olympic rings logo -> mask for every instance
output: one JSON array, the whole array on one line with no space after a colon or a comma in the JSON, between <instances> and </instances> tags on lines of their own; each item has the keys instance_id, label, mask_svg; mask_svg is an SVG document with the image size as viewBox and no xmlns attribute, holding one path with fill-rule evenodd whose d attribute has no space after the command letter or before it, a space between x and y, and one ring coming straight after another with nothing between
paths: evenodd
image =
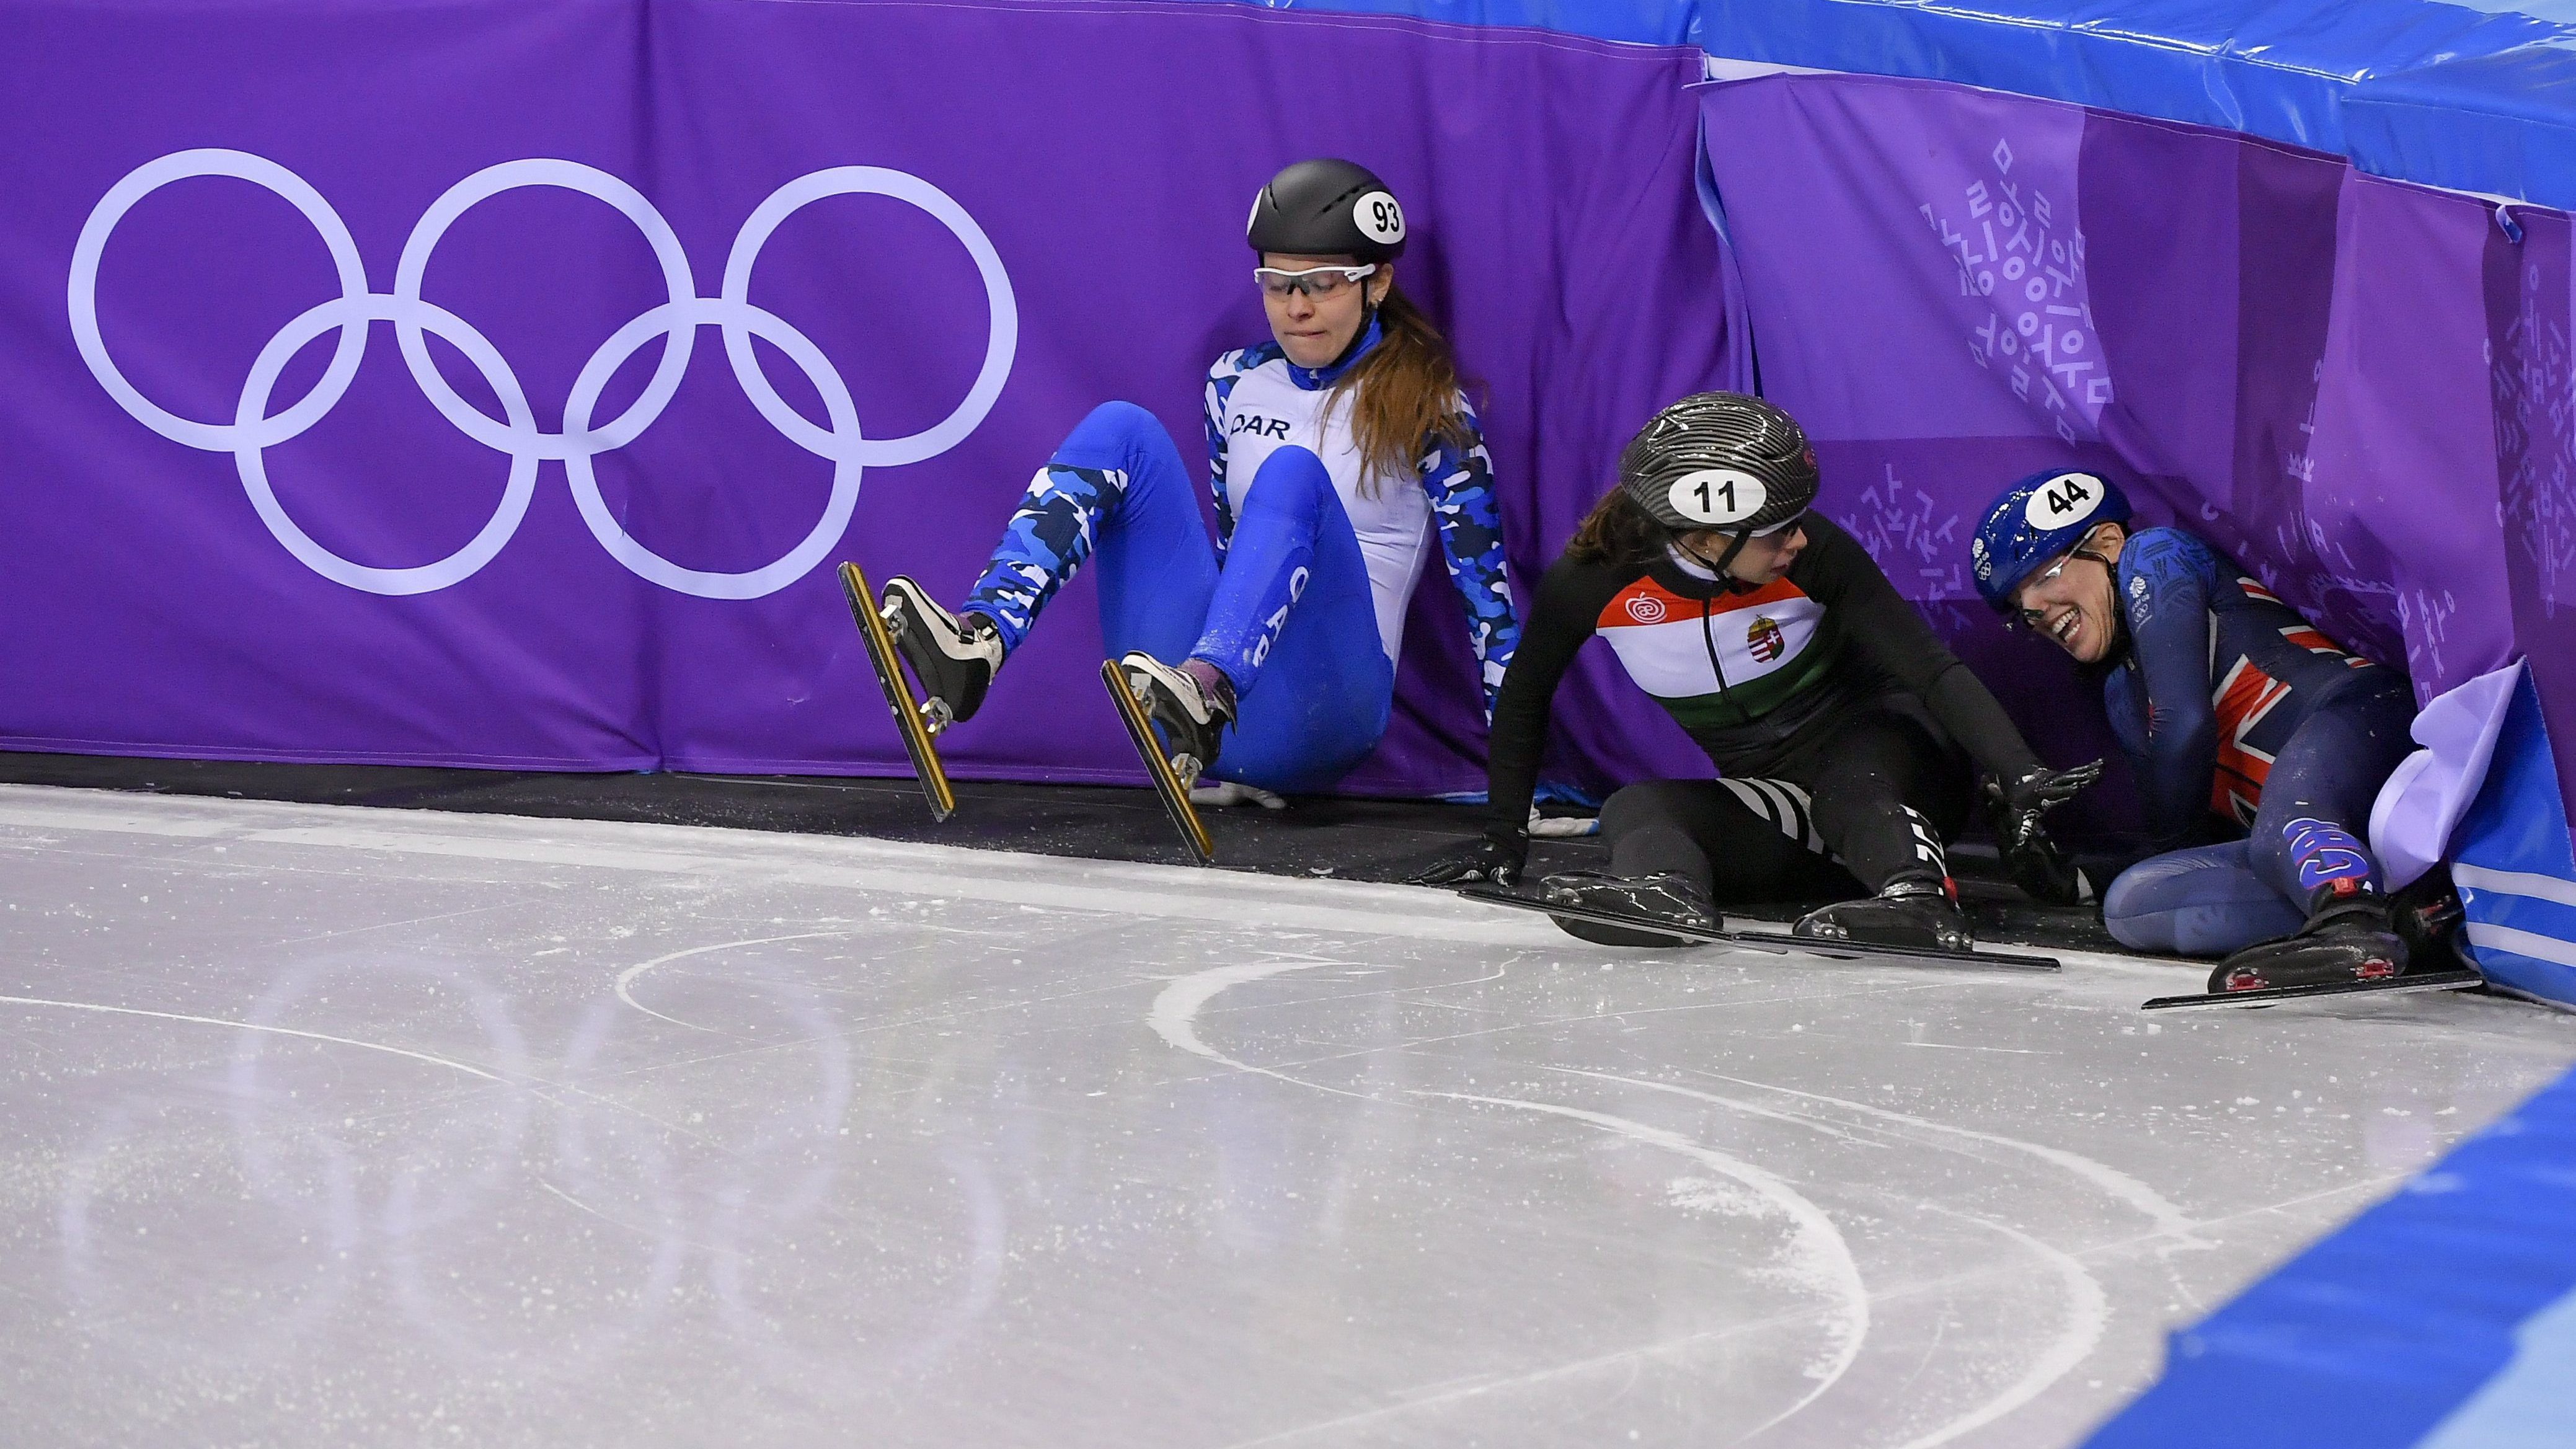
<instances>
[{"instance_id":1,"label":"olympic rings logo","mask_svg":"<svg viewBox=\"0 0 2576 1449\"><path fill-rule=\"evenodd\" d=\"M150 161L114 184L91 212L77 239L69 277L69 318L79 353L98 382L126 412L165 438L202 451L232 453L255 512L280 544L314 572L348 587L384 595L420 594L454 586L480 570L511 540L528 510L541 461L561 460L582 519L607 552L633 574L676 592L717 599L752 599L783 589L822 560L847 528L865 466L893 466L934 458L963 440L987 415L1006 381L1017 349L1018 315L1009 277L993 244L968 212L939 188L905 172L862 165L824 169L787 182L756 207L732 243L716 298L699 297L689 259L666 219L633 186L597 168L561 159L526 159L486 167L454 185L431 205L403 244L391 293L371 292L352 234L313 186L278 163L235 149L194 149ZM317 228L337 273L341 294L290 320L261 350L246 376L233 422L205 423L177 416L149 400L119 371L100 336L96 276L108 238L129 210L163 185L200 176L232 177L259 185L294 206ZM792 214L818 199L859 194L890 196L930 214L965 246L980 274L991 319L986 357L964 400L939 424L902 438L864 438L846 381L812 341L780 317L747 301L753 268L772 233ZM541 429L518 378L493 344L468 322L420 295L431 254L450 227L472 206L507 190L554 186L600 199L635 223L654 253L669 298L613 332L580 370L566 400L559 432ZM502 500L487 524L458 551L415 567L372 567L341 557L312 538L284 511L268 481L263 452L309 430L340 401L357 373L373 322L390 322L411 378L442 415L470 438L511 459ZM734 376L761 415L797 446L834 464L831 496L816 527L785 556L743 573L695 570L670 562L625 532L601 496L592 460L631 442L658 419L684 377L699 327L718 327ZM766 378L750 344L754 336L771 343L802 369L822 400L829 427L817 427L791 408ZM639 397L615 419L594 426L592 413L616 369L657 337L664 342L659 363ZM271 413L272 395L283 369L301 348L336 328L338 341L322 377L302 399ZM461 396L439 372L425 340L434 334L458 349L481 372L505 415L497 421Z\"/></svg>"}]
</instances>

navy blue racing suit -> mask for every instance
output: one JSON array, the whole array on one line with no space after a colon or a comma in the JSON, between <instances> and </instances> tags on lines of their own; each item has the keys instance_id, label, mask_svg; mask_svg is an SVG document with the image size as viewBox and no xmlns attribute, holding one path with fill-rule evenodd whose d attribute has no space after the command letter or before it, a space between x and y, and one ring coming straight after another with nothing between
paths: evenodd
<instances>
[{"instance_id":1,"label":"navy blue racing suit","mask_svg":"<svg viewBox=\"0 0 2576 1449\"><path fill-rule=\"evenodd\" d=\"M2315 907L2334 897L2379 890L2378 869L2366 843L2369 814L2380 788L2412 747L2413 695L2405 676L2343 650L2226 557L2181 529L2153 528L2131 535L2119 556L2115 577L2130 643L2103 686L2110 723L2137 775L2154 854L2120 875L2104 898L2105 921L2114 937L2137 950L2220 955L2298 930Z\"/></svg>"}]
</instances>

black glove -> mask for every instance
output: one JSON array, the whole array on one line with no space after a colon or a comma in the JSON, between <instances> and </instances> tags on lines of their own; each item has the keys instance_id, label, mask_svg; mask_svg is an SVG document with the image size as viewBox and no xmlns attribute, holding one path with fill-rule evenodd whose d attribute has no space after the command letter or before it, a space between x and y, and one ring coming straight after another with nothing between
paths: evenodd
<instances>
[{"instance_id":1,"label":"black glove","mask_svg":"<svg viewBox=\"0 0 2576 1449\"><path fill-rule=\"evenodd\" d=\"M2034 828L2018 846L2004 852L2004 862L2014 882L2033 898L2046 903L2063 906L2090 904L2097 898L2092 881L2041 828Z\"/></svg>"},{"instance_id":2,"label":"black glove","mask_svg":"<svg viewBox=\"0 0 2576 1449\"><path fill-rule=\"evenodd\" d=\"M2095 898L2094 885L2045 831L2044 814L2098 780L2103 772L2103 761L2097 760L2065 771L2033 770L2008 785L1990 780L1986 787L2000 854L2015 883L2035 899L2058 905L2086 904Z\"/></svg>"},{"instance_id":3,"label":"black glove","mask_svg":"<svg viewBox=\"0 0 2576 1449\"><path fill-rule=\"evenodd\" d=\"M1526 864L1529 836L1525 830L1493 835L1447 852L1408 880L1415 885L1450 887L1481 882L1508 889L1516 883Z\"/></svg>"}]
</instances>

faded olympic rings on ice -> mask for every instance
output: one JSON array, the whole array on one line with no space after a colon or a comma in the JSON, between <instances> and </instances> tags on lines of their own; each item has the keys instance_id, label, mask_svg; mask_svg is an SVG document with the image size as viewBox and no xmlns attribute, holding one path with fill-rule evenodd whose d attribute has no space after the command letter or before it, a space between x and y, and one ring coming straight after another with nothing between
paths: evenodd
<instances>
[{"instance_id":1,"label":"faded olympic rings on ice","mask_svg":"<svg viewBox=\"0 0 2576 1449\"><path fill-rule=\"evenodd\" d=\"M966 210L935 185L903 172L864 165L825 169L787 182L756 207L734 240L716 298L698 297L691 264L670 224L639 191L606 172L564 159L527 159L490 166L459 181L428 208L401 249L392 293L371 292L353 237L335 209L305 180L265 157L228 149L196 149L170 154L139 167L110 188L88 217L75 245L69 276L69 320L80 355L103 388L126 412L165 438L202 451L232 453L254 510L278 542L315 573L351 588L387 595L420 594L461 583L491 561L516 533L533 497L540 462L561 460L582 519L609 554L637 576L674 591L715 599L755 599L785 587L820 562L845 530L855 505L864 468L922 461L951 449L984 420L1007 379L1016 351L1018 320L1010 279L990 239ZM209 424L177 416L147 399L115 365L100 333L96 297L98 268L109 236L134 205L166 184L200 176L232 177L260 186L291 204L315 226L336 270L341 294L291 319L262 349L246 376L233 421ZM940 423L908 437L865 439L846 380L810 339L779 316L747 301L753 268L778 225L814 200L853 194L883 195L927 212L963 244L979 271L989 311L989 340L981 368L962 402ZM420 295L430 257L450 227L471 207L504 191L552 186L597 198L635 223L654 254L668 299L616 330L583 365L566 401L560 432L543 431L514 370L479 329ZM458 551L426 565L390 568L356 564L315 541L287 514L268 481L264 451L308 431L340 401L363 359L371 323L390 322L410 375L439 413L469 437L511 460L501 501L486 525ZM631 442L656 421L680 387L700 327L718 327L733 374L761 416L797 446L834 464L831 496L816 527L786 555L763 567L742 572L696 571L664 559L625 531L600 494L592 460ZM770 384L750 343L767 340L802 370L822 400L829 427L817 427L795 411ZM659 337L662 356L641 394L618 416L594 428L592 414L618 366ZM491 386L505 416L497 421L456 392L431 358L425 336L435 334L459 350ZM322 376L306 394L274 414L268 412L279 376L299 350L334 329L340 335Z\"/></svg>"}]
</instances>

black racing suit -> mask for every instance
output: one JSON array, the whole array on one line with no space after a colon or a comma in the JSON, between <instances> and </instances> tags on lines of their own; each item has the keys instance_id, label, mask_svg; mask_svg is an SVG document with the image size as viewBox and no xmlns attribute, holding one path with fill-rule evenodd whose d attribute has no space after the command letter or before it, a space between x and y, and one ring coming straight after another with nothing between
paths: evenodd
<instances>
[{"instance_id":1,"label":"black racing suit","mask_svg":"<svg viewBox=\"0 0 2576 1449\"><path fill-rule=\"evenodd\" d=\"M1615 873L1634 876L1675 870L1710 886L1719 903L1851 896L1909 878L1948 884L1944 844L1965 820L1973 796L1971 761L2007 782L2039 768L2038 759L1989 691L1949 652L1854 538L1832 522L1811 514L1803 525L1808 542L1785 577L1758 588L1719 578L1668 553L1647 563L1609 564L1562 556L1545 574L1495 711L1489 769L1489 835L1516 839L1528 815L1554 692L1580 646L1597 632L1607 637L1633 680L1671 713L1718 767L1719 781L1644 781L1615 793L1601 815Z\"/></svg>"}]
</instances>

